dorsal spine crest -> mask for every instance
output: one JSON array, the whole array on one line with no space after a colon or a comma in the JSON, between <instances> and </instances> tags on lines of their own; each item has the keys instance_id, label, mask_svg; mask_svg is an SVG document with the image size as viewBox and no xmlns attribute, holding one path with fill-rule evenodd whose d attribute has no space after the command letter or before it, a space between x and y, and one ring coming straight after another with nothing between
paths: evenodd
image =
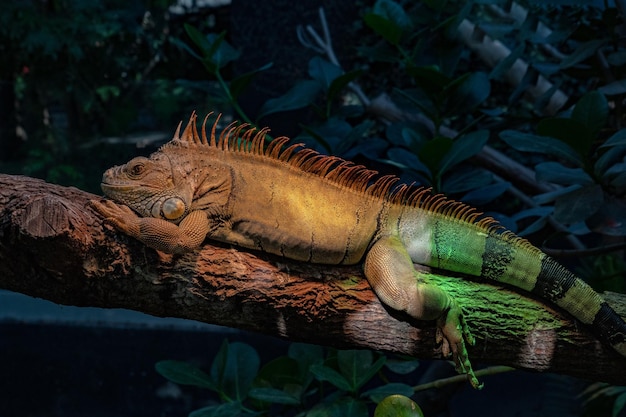
<instances>
[{"instance_id":1,"label":"dorsal spine crest","mask_svg":"<svg viewBox=\"0 0 626 417\"><path fill-rule=\"evenodd\" d=\"M222 114L217 115L211 126L210 134L207 138L207 121L213 113L209 113L203 120L200 137L196 127L197 117L194 111L184 131L180 134L182 123L178 125L173 141L164 146L179 146L182 142L189 146L205 146L225 151L253 155L283 163L338 185L378 199L383 199L392 204L415 207L462 222L470 223L488 233L499 230L501 226L491 217L479 218L482 214L466 204L449 199L441 194L431 194L431 189L404 184L395 185L400 179L393 175L387 175L374 179L379 173L335 156L322 155L300 143L286 146L290 139L284 136L276 138L265 145L268 128L258 129L247 123L230 122L221 132L218 137L217 128ZM509 237L503 232L503 238L516 240L523 244L527 241L513 235Z\"/></svg>"}]
</instances>

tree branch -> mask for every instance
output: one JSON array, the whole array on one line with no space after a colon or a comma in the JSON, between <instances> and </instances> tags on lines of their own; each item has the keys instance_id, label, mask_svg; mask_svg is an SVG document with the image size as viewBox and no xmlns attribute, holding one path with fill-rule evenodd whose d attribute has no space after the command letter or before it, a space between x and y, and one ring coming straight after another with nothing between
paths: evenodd
<instances>
[{"instance_id":1,"label":"tree branch","mask_svg":"<svg viewBox=\"0 0 626 417\"><path fill-rule=\"evenodd\" d=\"M0 174L0 287L68 305L131 309L162 317L171 316L251 330L294 340L345 348L359 347L407 354L422 358L440 358L433 323L412 322L407 318L382 306L362 276L360 267L335 267L298 263L267 255L241 251L207 243L202 250L182 256L160 254L102 224L101 219L87 207L87 202L97 196L75 189L52 185L32 178ZM626 360L598 342L585 328L562 313L510 290L480 282L433 274L431 279L452 294L465 309L469 324L478 342L469 351L474 362L492 363L539 371L549 371L626 385ZM606 296L619 313L626 316L626 295L612 294Z\"/></svg>"}]
</instances>

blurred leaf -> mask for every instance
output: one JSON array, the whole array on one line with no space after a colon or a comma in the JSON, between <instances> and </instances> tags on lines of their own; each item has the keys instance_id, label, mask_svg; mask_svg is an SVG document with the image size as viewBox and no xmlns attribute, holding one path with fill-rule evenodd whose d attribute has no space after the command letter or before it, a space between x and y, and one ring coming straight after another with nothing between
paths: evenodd
<instances>
[{"instance_id":1,"label":"blurred leaf","mask_svg":"<svg viewBox=\"0 0 626 417\"><path fill-rule=\"evenodd\" d=\"M309 60L308 69L308 73L314 80L318 81L324 90L327 91L330 87L333 81L343 74L343 70L336 65L318 56L316 56Z\"/></svg>"},{"instance_id":2,"label":"blurred leaf","mask_svg":"<svg viewBox=\"0 0 626 417\"><path fill-rule=\"evenodd\" d=\"M595 137L586 125L577 120L569 118L558 118L545 118L540 121L537 126L537 133L543 136L548 136L559 140L568 145L577 152L581 161L587 158Z\"/></svg>"},{"instance_id":3,"label":"blurred leaf","mask_svg":"<svg viewBox=\"0 0 626 417\"><path fill-rule=\"evenodd\" d=\"M400 383L388 383L383 385L382 385L364 392L359 396L362 398L370 398L373 402L378 403L382 401L385 398L391 395L403 395L408 397L414 394L412 387L406 384Z\"/></svg>"},{"instance_id":4,"label":"blurred leaf","mask_svg":"<svg viewBox=\"0 0 626 417\"><path fill-rule=\"evenodd\" d=\"M249 397L259 400L275 404L299 405L300 401L299 399L282 390L274 388L268 387L262 387L258 388L252 388L249 393Z\"/></svg>"},{"instance_id":5,"label":"blurred leaf","mask_svg":"<svg viewBox=\"0 0 626 417\"><path fill-rule=\"evenodd\" d=\"M300 80L293 87L282 96L266 101L262 106L258 113L257 120L270 114L280 112L297 109L310 105L320 91L321 87L317 81L311 80Z\"/></svg>"},{"instance_id":6,"label":"blurred leaf","mask_svg":"<svg viewBox=\"0 0 626 417\"><path fill-rule=\"evenodd\" d=\"M192 41L201 51L203 55L208 55L211 45L209 41L205 37L197 28L192 25L185 23L184 28L188 35ZM194 53L195 57L202 58L198 56Z\"/></svg>"},{"instance_id":7,"label":"blurred leaf","mask_svg":"<svg viewBox=\"0 0 626 417\"><path fill-rule=\"evenodd\" d=\"M598 88L599 92L606 95L620 95L626 93L626 79L621 79L612 82L603 86Z\"/></svg>"},{"instance_id":8,"label":"blurred leaf","mask_svg":"<svg viewBox=\"0 0 626 417\"><path fill-rule=\"evenodd\" d=\"M273 63L271 62L263 66L238 76L232 79L229 84L229 88L231 95L234 99L238 98L242 91L244 91L253 79L257 74L266 70L272 67Z\"/></svg>"},{"instance_id":9,"label":"blurred leaf","mask_svg":"<svg viewBox=\"0 0 626 417\"><path fill-rule=\"evenodd\" d=\"M382 16L372 13L367 13L363 18L367 26L372 29L385 40L394 45L398 45L402 36L402 28L394 22Z\"/></svg>"},{"instance_id":10,"label":"blurred leaf","mask_svg":"<svg viewBox=\"0 0 626 417\"><path fill-rule=\"evenodd\" d=\"M347 379L341 374L335 370L327 366L319 364L315 364L310 367L310 370L315 376L319 381L326 381L330 383L336 387L347 392L351 392L351 386Z\"/></svg>"},{"instance_id":11,"label":"blurred leaf","mask_svg":"<svg viewBox=\"0 0 626 417\"><path fill-rule=\"evenodd\" d=\"M493 174L487 170L474 168L464 169L460 167L448 172L444 178L444 183L443 181L441 192L447 195L462 193L487 186L493 182Z\"/></svg>"},{"instance_id":12,"label":"blurred leaf","mask_svg":"<svg viewBox=\"0 0 626 417\"><path fill-rule=\"evenodd\" d=\"M377 360L373 362L374 355L372 351L368 350L341 350L337 353L338 357L338 363L341 373L351 385L351 391L356 392L376 374L384 365L386 357L381 354Z\"/></svg>"},{"instance_id":13,"label":"blurred leaf","mask_svg":"<svg viewBox=\"0 0 626 417\"><path fill-rule=\"evenodd\" d=\"M460 200L472 206L483 206L488 203L502 195L503 193L511 187L511 183L507 182L498 182L481 188L473 190L465 194Z\"/></svg>"},{"instance_id":14,"label":"blurred leaf","mask_svg":"<svg viewBox=\"0 0 626 417\"><path fill-rule=\"evenodd\" d=\"M164 360L156 363L155 368L158 373L174 383L185 385L190 385L216 390L213 380L204 372L195 366L188 363L174 360Z\"/></svg>"},{"instance_id":15,"label":"blurred leaf","mask_svg":"<svg viewBox=\"0 0 626 417\"><path fill-rule=\"evenodd\" d=\"M233 401L234 402L227 402L222 404L205 407L192 411L187 417L238 417L243 415L243 408L241 403Z\"/></svg>"},{"instance_id":16,"label":"blurred leaf","mask_svg":"<svg viewBox=\"0 0 626 417\"><path fill-rule=\"evenodd\" d=\"M605 200L600 186L594 184L577 189L556 199L554 210L554 216L557 221L567 224L571 224L583 221L599 210Z\"/></svg>"},{"instance_id":17,"label":"blurred leaf","mask_svg":"<svg viewBox=\"0 0 626 417\"><path fill-rule=\"evenodd\" d=\"M591 91L582 96L575 106L571 118L583 124L591 132L591 136L595 138L595 137L606 124L608 119L609 114L608 103L604 95L596 91Z\"/></svg>"},{"instance_id":18,"label":"blurred leaf","mask_svg":"<svg viewBox=\"0 0 626 417\"><path fill-rule=\"evenodd\" d=\"M230 398L236 400L241 401L245 399L254 379L259 371L260 361L258 354L255 349L248 345L243 343L237 342L230 344L225 341L222 345L211 366L211 377L221 392Z\"/></svg>"},{"instance_id":19,"label":"blurred leaf","mask_svg":"<svg viewBox=\"0 0 626 417\"><path fill-rule=\"evenodd\" d=\"M602 47L607 41L604 39L597 39L582 43L575 51L564 59L563 60L560 65L561 69L569 68L581 62L594 55L600 47Z\"/></svg>"},{"instance_id":20,"label":"blurred leaf","mask_svg":"<svg viewBox=\"0 0 626 417\"><path fill-rule=\"evenodd\" d=\"M615 146L626 146L626 129L620 129L620 130L616 132L601 145L600 148L603 148Z\"/></svg>"},{"instance_id":21,"label":"blurred leaf","mask_svg":"<svg viewBox=\"0 0 626 417\"><path fill-rule=\"evenodd\" d=\"M333 100L343 89L347 87L349 83L353 81L364 72L360 70L354 70L339 76L332 81L328 89L328 99Z\"/></svg>"},{"instance_id":22,"label":"blurred leaf","mask_svg":"<svg viewBox=\"0 0 626 417\"><path fill-rule=\"evenodd\" d=\"M519 151L526 152L542 153L566 160L578 166L582 166L583 164L577 152L573 150L570 146L557 139L510 130L505 130L500 133L499 137L510 146Z\"/></svg>"},{"instance_id":23,"label":"blurred leaf","mask_svg":"<svg viewBox=\"0 0 626 417\"><path fill-rule=\"evenodd\" d=\"M593 179L581 168L568 168L557 162L546 162L538 164L535 168L536 176L537 181L544 181L562 185L580 184L585 185L593 184Z\"/></svg>"},{"instance_id":24,"label":"blurred leaf","mask_svg":"<svg viewBox=\"0 0 626 417\"><path fill-rule=\"evenodd\" d=\"M486 143L489 137L489 130L477 130L463 135L452 142L452 144L450 148L441 159L439 166L439 173L440 175L446 172L454 166L463 161L475 155L480 152Z\"/></svg>"},{"instance_id":25,"label":"blurred leaf","mask_svg":"<svg viewBox=\"0 0 626 417\"><path fill-rule=\"evenodd\" d=\"M534 217L537 217L537 219L518 233L519 236L524 236L532 234L540 230L547 224L549 216L554 212L554 208L550 206L551 207L537 207L523 210L510 217L514 222L518 222L521 220Z\"/></svg>"},{"instance_id":26,"label":"blurred leaf","mask_svg":"<svg viewBox=\"0 0 626 417\"><path fill-rule=\"evenodd\" d=\"M452 82L452 81L449 77L442 73L439 67L432 65L430 66L420 66L407 68L406 72L411 75L418 86L431 94L437 93L441 92L444 88Z\"/></svg>"},{"instance_id":27,"label":"blurred leaf","mask_svg":"<svg viewBox=\"0 0 626 417\"><path fill-rule=\"evenodd\" d=\"M413 25L411 19L407 14L400 4L392 0L377 0L374 5L373 10L374 13L387 19L393 22L403 30L407 31L412 29Z\"/></svg>"},{"instance_id":28,"label":"blurred leaf","mask_svg":"<svg viewBox=\"0 0 626 417\"><path fill-rule=\"evenodd\" d=\"M489 96L491 91L489 77L483 72L475 72L464 78L460 83L453 82L454 86L448 90L448 105L445 110L445 115L459 115L472 110L484 102Z\"/></svg>"},{"instance_id":29,"label":"blurred leaf","mask_svg":"<svg viewBox=\"0 0 626 417\"><path fill-rule=\"evenodd\" d=\"M419 160L425 164L434 175L440 174L440 167L447 153L449 152L453 145L452 139L442 136L438 136L426 142L421 148L418 154Z\"/></svg>"},{"instance_id":30,"label":"blurred leaf","mask_svg":"<svg viewBox=\"0 0 626 417\"><path fill-rule=\"evenodd\" d=\"M394 163L394 165L399 167L403 169L408 169L416 171L424 174L430 177L431 173L429 168L423 163L421 161L415 154L404 149L395 147L388 150L386 155L389 157L390 161Z\"/></svg>"}]
</instances>

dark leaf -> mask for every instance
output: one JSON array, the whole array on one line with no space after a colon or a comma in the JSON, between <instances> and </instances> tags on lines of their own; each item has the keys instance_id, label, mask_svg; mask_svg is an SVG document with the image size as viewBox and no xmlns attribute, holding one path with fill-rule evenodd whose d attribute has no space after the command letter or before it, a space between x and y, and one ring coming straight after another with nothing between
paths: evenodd
<instances>
[{"instance_id":1,"label":"dark leaf","mask_svg":"<svg viewBox=\"0 0 626 417\"><path fill-rule=\"evenodd\" d=\"M568 68L577 64L581 62L594 55L600 47L601 47L606 43L606 39L597 39L582 43L575 51L564 59L559 66L563 69Z\"/></svg>"},{"instance_id":2,"label":"dark leaf","mask_svg":"<svg viewBox=\"0 0 626 417\"><path fill-rule=\"evenodd\" d=\"M573 150L570 146L557 139L544 136L535 135L512 130L505 130L500 133L499 137L510 146L519 151L526 152L530 152L547 154L570 162L578 166L584 165L577 152Z\"/></svg>"},{"instance_id":3,"label":"dark leaf","mask_svg":"<svg viewBox=\"0 0 626 417\"><path fill-rule=\"evenodd\" d=\"M595 137L606 124L609 114L608 103L604 95L596 91L592 91L585 94L578 102L574 108L571 118L583 124L590 131L592 136Z\"/></svg>"},{"instance_id":4,"label":"dark leaf","mask_svg":"<svg viewBox=\"0 0 626 417\"><path fill-rule=\"evenodd\" d=\"M213 380L204 372L195 366L185 362L170 360L165 360L156 363L155 368L157 372L169 380L178 384L185 385L190 385L216 390Z\"/></svg>"},{"instance_id":5,"label":"dark leaf","mask_svg":"<svg viewBox=\"0 0 626 417\"><path fill-rule=\"evenodd\" d=\"M588 185L594 182L592 178L581 168L568 168L557 162L547 162L538 164L535 168L536 176L537 181L544 181L562 185L569 185L573 184Z\"/></svg>"},{"instance_id":6,"label":"dark leaf","mask_svg":"<svg viewBox=\"0 0 626 417\"><path fill-rule=\"evenodd\" d=\"M567 224L571 224L583 221L600 209L604 200L603 191L599 185L589 185L573 191L558 198L555 203L554 216L557 221Z\"/></svg>"},{"instance_id":7,"label":"dark leaf","mask_svg":"<svg viewBox=\"0 0 626 417\"><path fill-rule=\"evenodd\" d=\"M259 119L270 114L280 112L297 109L310 105L320 91L321 87L317 81L311 80L300 80L293 87L282 96L266 101L259 111L257 119Z\"/></svg>"}]
</instances>

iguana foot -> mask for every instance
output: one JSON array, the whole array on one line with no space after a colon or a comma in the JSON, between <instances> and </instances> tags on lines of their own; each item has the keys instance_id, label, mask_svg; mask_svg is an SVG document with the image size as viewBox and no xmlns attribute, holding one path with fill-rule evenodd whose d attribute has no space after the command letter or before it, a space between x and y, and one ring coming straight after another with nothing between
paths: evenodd
<instances>
[{"instance_id":1,"label":"iguana foot","mask_svg":"<svg viewBox=\"0 0 626 417\"><path fill-rule=\"evenodd\" d=\"M461 308L453 300L450 309L437 322L437 342L442 344L442 354L446 357L452 356L456 371L461 374L466 374L473 388L482 390L483 384L479 382L474 373L465 344L474 345L475 341L464 318Z\"/></svg>"},{"instance_id":2,"label":"iguana foot","mask_svg":"<svg viewBox=\"0 0 626 417\"><path fill-rule=\"evenodd\" d=\"M127 206L123 205L119 205L110 200L92 200L88 203L91 207L104 217L105 222L112 225L117 229L126 233L134 237L138 236L139 226L139 216L135 213Z\"/></svg>"}]
</instances>

